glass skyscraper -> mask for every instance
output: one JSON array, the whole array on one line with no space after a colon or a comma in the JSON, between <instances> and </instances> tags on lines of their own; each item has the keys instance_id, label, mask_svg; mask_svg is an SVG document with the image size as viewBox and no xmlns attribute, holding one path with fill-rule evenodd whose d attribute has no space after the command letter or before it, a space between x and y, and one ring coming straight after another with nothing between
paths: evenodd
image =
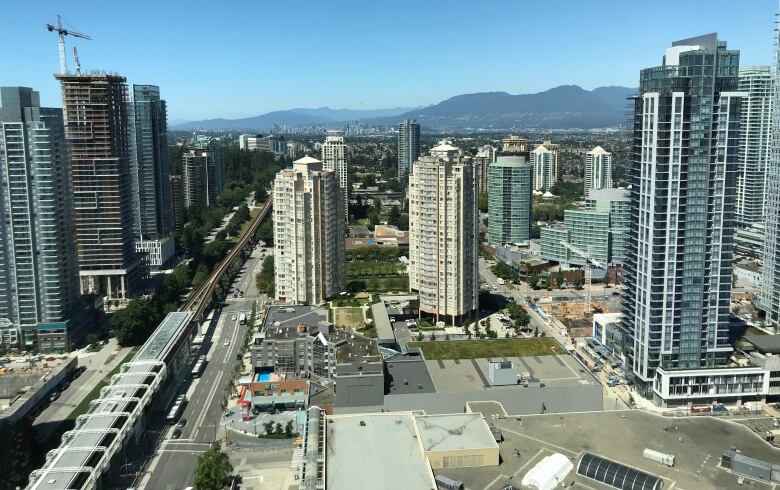
<instances>
[{"instance_id":1,"label":"glass skyscraper","mask_svg":"<svg viewBox=\"0 0 780 490\"><path fill-rule=\"evenodd\" d=\"M527 242L530 238L532 215L533 185L532 167L525 157L517 156L499 156L496 162L489 165L488 170L488 238L490 243L497 246L505 244Z\"/></svg>"},{"instance_id":2,"label":"glass skyscraper","mask_svg":"<svg viewBox=\"0 0 780 490\"><path fill-rule=\"evenodd\" d=\"M78 296L78 276L75 260L70 177L62 109L40 107L38 93L27 87L1 87L0 92L0 323L5 325L0 334L0 343L20 342L28 347L34 344L37 324L66 324L72 313L73 306ZM59 351L68 351L70 346L60 346Z\"/></svg>"},{"instance_id":3,"label":"glass skyscraper","mask_svg":"<svg viewBox=\"0 0 780 490\"><path fill-rule=\"evenodd\" d=\"M660 403L659 393L682 378L680 371L690 372L726 364L732 349L729 343L729 308L731 288L737 165L739 145L741 95L738 91L739 51L731 50L714 33L675 42L666 50L663 65L641 70L640 93L635 99L630 231L628 257L624 273L625 281L623 327L628 335L628 363L640 392Z\"/></svg>"},{"instance_id":4,"label":"glass skyscraper","mask_svg":"<svg viewBox=\"0 0 780 490\"><path fill-rule=\"evenodd\" d=\"M404 120L398 124L398 179L402 178L411 174L411 166L420 157L420 125L414 120Z\"/></svg>"},{"instance_id":5,"label":"glass skyscraper","mask_svg":"<svg viewBox=\"0 0 780 490\"><path fill-rule=\"evenodd\" d=\"M780 326L780 90L775 90L773 106L770 153L767 168L765 212L766 220L761 288L759 302L759 307L766 312L766 323L776 327ZM773 73L775 81L780 80L780 34L780 26L776 26L775 33L776 34Z\"/></svg>"}]
</instances>

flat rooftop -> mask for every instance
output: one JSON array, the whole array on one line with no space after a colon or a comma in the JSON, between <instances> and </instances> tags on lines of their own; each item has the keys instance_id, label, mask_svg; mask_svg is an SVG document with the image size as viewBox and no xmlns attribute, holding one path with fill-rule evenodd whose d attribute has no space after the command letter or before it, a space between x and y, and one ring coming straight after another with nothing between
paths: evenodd
<instances>
[{"instance_id":1,"label":"flat rooftop","mask_svg":"<svg viewBox=\"0 0 780 490\"><path fill-rule=\"evenodd\" d=\"M407 355L397 355L385 361L388 391L387 389L387 394L394 394L433 393L436 391L425 362L423 358L419 356Z\"/></svg>"},{"instance_id":2,"label":"flat rooftop","mask_svg":"<svg viewBox=\"0 0 780 490\"><path fill-rule=\"evenodd\" d=\"M480 448L494 448L499 447L484 418L478 413L455 413L440 415L425 415L415 417L421 443L425 451L453 451Z\"/></svg>"},{"instance_id":3,"label":"flat rooftop","mask_svg":"<svg viewBox=\"0 0 780 490\"><path fill-rule=\"evenodd\" d=\"M507 389L503 387L491 387L488 377L488 366L490 361L512 361L514 367L517 371L518 375L536 378L549 387L564 387L598 383L598 381L569 354L554 354L556 355L517 357L503 357L468 359L438 360L425 362L428 371L438 392L465 392L498 389Z\"/></svg>"},{"instance_id":4,"label":"flat rooftop","mask_svg":"<svg viewBox=\"0 0 780 490\"><path fill-rule=\"evenodd\" d=\"M301 305L289 306L279 306L276 305L268 307L266 318L263 327L276 326L277 322L280 326L287 325L295 326L299 324L313 325L317 325L321 322L327 322L328 317L326 309L315 306L305 306Z\"/></svg>"},{"instance_id":5,"label":"flat rooftop","mask_svg":"<svg viewBox=\"0 0 780 490\"><path fill-rule=\"evenodd\" d=\"M363 490L369 485L373 490L419 489L430 490L437 488L429 465L421 450L416 434L414 419L410 413L400 414L386 413L388 414L366 414L328 417L327 425L326 488L342 490Z\"/></svg>"},{"instance_id":6,"label":"flat rooftop","mask_svg":"<svg viewBox=\"0 0 780 490\"><path fill-rule=\"evenodd\" d=\"M780 449L773 448L744 426L714 417L697 417L675 418L635 410L629 411L534 415L492 421L501 431L505 440L500 444L501 464L496 467L438 469L434 472L463 482L467 489L500 490L512 482L517 482L543 458L557 452L571 459L575 468L566 478L567 483L573 481L579 483L574 487L603 490L611 488L576 474L576 467L585 451L640 470L663 479L663 488L702 489L740 488L737 476L719 467L720 457L724 450L737 447L744 455L771 462L780 460ZM675 465L671 468L643 458L642 453L647 448L675 455ZM753 488L769 490L773 486L757 482Z\"/></svg>"}]
</instances>

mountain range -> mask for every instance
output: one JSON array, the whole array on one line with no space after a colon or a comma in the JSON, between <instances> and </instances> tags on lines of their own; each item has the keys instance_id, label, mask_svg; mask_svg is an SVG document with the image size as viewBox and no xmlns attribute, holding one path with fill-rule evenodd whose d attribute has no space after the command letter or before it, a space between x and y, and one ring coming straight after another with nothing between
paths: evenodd
<instances>
[{"instance_id":1,"label":"mountain range","mask_svg":"<svg viewBox=\"0 0 780 490\"><path fill-rule=\"evenodd\" d=\"M213 119L174 125L171 129L222 129L263 130L271 128L275 124L282 126L304 126L352 121L359 121L371 124L395 124L402 119L416 119L424 129L430 130L476 128L489 128L504 129L514 127L548 129L586 129L617 126L626 123L629 110L628 97L635 93L636 89L617 86L601 87L588 91L576 85L563 85L538 93L514 95L504 92L487 92L458 95L428 107L367 110L330 109L326 107L315 109L294 109L267 113L259 116L240 119Z\"/></svg>"}]
</instances>

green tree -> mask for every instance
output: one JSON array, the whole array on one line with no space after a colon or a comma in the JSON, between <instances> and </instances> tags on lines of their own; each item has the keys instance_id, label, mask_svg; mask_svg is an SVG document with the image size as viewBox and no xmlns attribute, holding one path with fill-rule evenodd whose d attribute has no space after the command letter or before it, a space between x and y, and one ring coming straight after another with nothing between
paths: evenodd
<instances>
[{"instance_id":1,"label":"green tree","mask_svg":"<svg viewBox=\"0 0 780 490\"><path fill-rule=\"evenodd\" d=\"M288 421L285 427L284 433L287 438L291 438L294 434L293 429L293 425L292 420Z\"/></svg>"},{"instance_id":2,"label":"green tree","mask_svg":"<svg viewBox=\"0 0 780 490\"><path fill-rule=\"evenodd\" d=\"M388 215L387 221L389 225L392 225L400 228L402 215L397 205L392 207Z\"/></svg>"},{"instance_id":3,"label":"green tree","mask_svg":"<svg viewBox=\"0 0 780 490\"><path fill-rule=\"evenodd\" d=\"M539 276L536 274L532 274L532 275L529 280L529 286L534 290L538 289L539 285Z\"/></svg>"},{"instance_id":4,"label":"green tree","mask_svg":"<svg viewBox=\"0 0 780 490\"><path fill-rule=\"evenodd\" d=\"M273 227L273 223L272 219L266 219L259 227L257 232L257 236L259 240L263 241L267 246L273 244L274 232Z\"/></svg>"},{"instance_id":5,"label":"green tree","mask_svg":"<svg viewBox=\"0 0 780 490\"><path fill-rule=\"evenodd\" d=\"M109 325L111 332L117 339L118 343L122 346L139 345L143 343L157 326L160 320L160 314L149 300L141 299L134 299L129 302L126 308L113 313Z\"/></svg>"},{"instance_id":6,"label":"green tree","mask_svg":"<svg viewBox=\"0 0 780 490\"><path fill-rule=\"evenodd\" d=\"M208 278L209 274L209 270L205 264L201 263L198 266L192 280L192 287L194 290L200 288L203 284Z\"/></svg>"},{"instance_id":7,"label":"green tree","mask_svg":"<svg viewBox=\"0 0 780 490\"><path fill-rule=\"evenodd\" d=\"M267 422L263 424L264 431L266 435L272 435L274 430L274 426L273 422Z\"/></svg>"},{"instance_id":8,"label":"green tree","mask_svg":"<svg viewBox=\"0 0 780 490\"><path fill-rule=\"evenodd\" d=\"M226 453L222 452L219 442L214 442L210 448L203 454L199 457L194 477L194 486L199 490L220 490L224 488L225 481L233 470L233 468Z\"/></svg>"},{"instance_id":9,"label":"green tree","mask_svg":"<svg viewBox=\"0 0 780 490\"><path fill-rule=\"evenodd\" d=\"M284 426L280 423L276 423L275 430L275 434L280 436L285 434Z\"/></svg>"},{"instance_id":10,"label":"green tree","mask_svg":"<svg viewBox=\"0 0 780 490\"><path fill-rule=\"evenodd\" d=\"M487 213L488 211L489 205L489 201L488 194L486 193L480 193L478 197L478 207L480 212L483 213Z\"/></svg>"},{"instance_id":11,"label":"green tree","mask_svg":"<svg viewBox=\"0 0 780 490\"><path fill-rule=\"evenodd\" d=\"M494 275L503 279L507 281L515 281L519 280L519 273L514 268L503 262L499 261L491 269Z\"/></svg>"},{"instance_id":12,"label":"green tree","mask_svg":"<svg viewBox=\"0 0 780 490\"><path fill-rule=\"evenodd\" d=\"M558 289L563 287L564 279L564 274L563 272L560 268L557 273L556 280L557 285Z\"/></svg>"}]
</instances>

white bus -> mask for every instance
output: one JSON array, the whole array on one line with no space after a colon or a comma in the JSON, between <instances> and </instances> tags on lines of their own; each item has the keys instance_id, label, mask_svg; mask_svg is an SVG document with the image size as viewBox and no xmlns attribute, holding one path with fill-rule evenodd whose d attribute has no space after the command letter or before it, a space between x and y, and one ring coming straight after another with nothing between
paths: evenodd
<instances>
[{"instance_id":1,"label":"white bus","mask_svg":"<svg viewBox=\"0 0 780 490\"><path fill-rule=\"evenodd\" d=\"M205 366L206 360L206 356L201 354L197 360L194 365L191 373L193 378L198 378L202 373Z\"/></svg>"},{"instance_id":2,"label":"white bus","mask_svg":"<svg viewBox=\"0 0 780 490\"><path fill-rule=\"evenodd\" d=\"M247 322L247 314L243 312L241 312L239 317L240 323L241 325L245 325Z\"/></svg>"},{"instance_id":3,"label":"white bus","mask_svg":"<svg viewBox=\"0 0 780 490\"><path fill-rule=\"evenodd\" d=\"M186 399L186 394L182 394L177 397L168 414L166 418L167 423L174 423L178 418L183 410Z\"/></svg>"}]
</instances>

